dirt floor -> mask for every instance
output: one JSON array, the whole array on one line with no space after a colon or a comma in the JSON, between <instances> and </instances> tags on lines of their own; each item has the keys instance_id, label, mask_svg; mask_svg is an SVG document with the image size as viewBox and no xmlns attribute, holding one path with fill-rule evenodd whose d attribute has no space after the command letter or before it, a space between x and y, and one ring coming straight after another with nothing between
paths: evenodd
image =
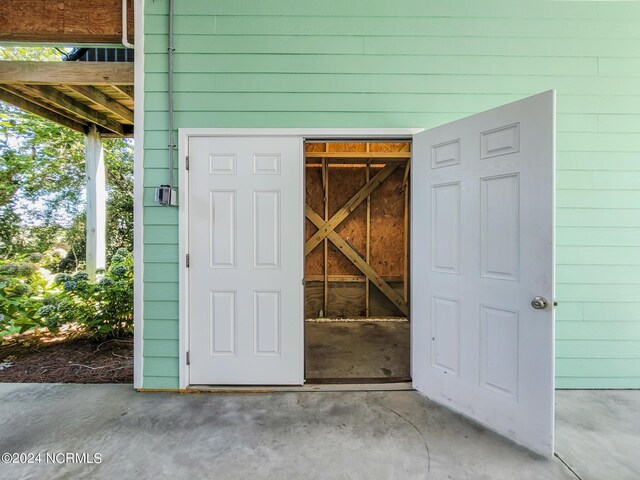
<instances>
[{"instance_id":1,"label":"dirt floor","mask_svg":"<svg viewBox=\"0 0 640 480\"><path fill-rule=\"evenodd\" d=\"M56 335L49 333L30 333L10 335L0 339L0 382L9 383L131 383L133 379L133 337L98 342L82 336L71 328Z\"/></svg>"},{"instance_id":2,"label":"dirt floor","mask_svg":"<svg viewBox=\"0 0 640 480\"><path fill-rule=\"evenodd\" d=\"M307 381L313 383L352 383L405 382L410 380L410 326L408 321L383 321L371 319L366 321L306 321L305 326L305 363Z\"/></svg>"}]
</instances>

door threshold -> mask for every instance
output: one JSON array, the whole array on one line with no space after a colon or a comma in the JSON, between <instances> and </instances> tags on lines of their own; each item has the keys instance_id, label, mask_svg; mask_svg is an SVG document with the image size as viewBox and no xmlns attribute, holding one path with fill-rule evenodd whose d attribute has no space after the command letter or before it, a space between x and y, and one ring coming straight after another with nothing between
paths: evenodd
<instances>
[{"instance_id":1,"label":"door threshold","mask_svg":"<svg viewBox=\"0 0 640 480\"><path fill-rule=\"evenodd\" d=\"M187 392L210 393L263 393L308 392L344 392L367 391L409 391L414 390L411 382L398 382L396 383L350 383L318 384L308 383L303 385L277 386L264 386L256 385L252 386L238 385L216 386L197 385L189 386L186 390Z\"/></svg>"},{"instance_id":2,"label":"door threshold","mask_svg":"<svg viewBox=\"0 0 640 480\"><path fill-rule=\"evenodd\" d=\"M411 377L399 376L397 377L359 377L351 378L347 377L337 378L307 378L305 383L310 384L385 384L392 383L390 384L403 383L411 383Z\"/></svg>"}]
</instances>

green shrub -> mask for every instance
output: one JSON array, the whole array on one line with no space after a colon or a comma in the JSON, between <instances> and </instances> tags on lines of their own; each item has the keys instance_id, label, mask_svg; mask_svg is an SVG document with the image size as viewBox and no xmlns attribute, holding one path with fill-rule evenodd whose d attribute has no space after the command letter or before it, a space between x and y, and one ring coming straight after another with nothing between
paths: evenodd
<instances>
[{"instance_id":1,"label":"green shrub","mask_svg":"<svg viewBox=\"0 0 640 480\"><path fill-rule=\"evenodd\" d=\"M59 273L53 282L61 288L57 293L43 299L42 305L38 312L42 320L47 324L58 325L69 323L78 323L86 333L97 338L110 338L131 334L133 330L133 259L131 253L118 251L112 258L110 267L104 275L95 282L89 282L87 273L81 272L72 275Z\"/></svg>"},{"instance_id":2,"label":"green shrub","mask_svg":"<svg viewBox=\"0 0 640 480\"><path fill-rule=\"evenodd\" d=\"M88 275L84 272L58 274L50 281L32 254L27 260L0 261L0 335L45 327L55 333L65 324L77 323L84 332L98 339L118 337L131 334L133 330L133 259L131 254L123 249L119 249L112 259L108 270L95 282L90 282Z\"/></svg>"},{"instance_id":3,"label":"green shrub","mask_svg":"<svg viewBox=\"0 0 640 480\"><path fill-rule=\"evenodd\" d=\"M38 313L42 303L43 297L49 293L50 287L48 281L38 263L32 263L38 258L31 255L24 257L16 258L11 261L0 261L0 332L21 333L34 328L48 326L55 332L60 326L52 322L46 322Z\"/></svg>"}]
</instances>

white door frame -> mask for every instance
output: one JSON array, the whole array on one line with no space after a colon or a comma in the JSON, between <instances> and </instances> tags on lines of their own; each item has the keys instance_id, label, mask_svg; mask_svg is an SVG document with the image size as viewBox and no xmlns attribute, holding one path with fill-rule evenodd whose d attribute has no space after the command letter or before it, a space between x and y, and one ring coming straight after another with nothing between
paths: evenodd
<instances>
[{"instance_id":1,"label":"white door frame","mask_svg":"<svg viewBox=\"0 0 640 480\"><path fill-rule=\"evenodd\" d=\"M178 198L179 218L179 389L185 389L189 387L190 367L186 362L186 356L189 346L189 332L188 273L185 261L189 242L188 229L189 207L188 201L189 195L189 185L185 174L186 168L186 159L188 155L189 139L193 137L251 137L262 136L297 137L302 140L317 139L359 139L370 140L374 139L387 140L402 138L410 139L415 134L425 130L421 128L374 128L370 129L362 128L342 129L320 128L180 128L178 132L179 142L178 146L179 190ZM301 181L300 202L304 197L304 169L303 167ZM304 163L304 142L301 140L300 161ZM304 226L306 222L302 221L302 230L299 234L300 241L304 241ZM304 253L300 261L303 276ZM300 311L300 321L304 321L304 312ZM302 310L304 307L304 299L301 300Z\"/></svg>"}]
</instances>

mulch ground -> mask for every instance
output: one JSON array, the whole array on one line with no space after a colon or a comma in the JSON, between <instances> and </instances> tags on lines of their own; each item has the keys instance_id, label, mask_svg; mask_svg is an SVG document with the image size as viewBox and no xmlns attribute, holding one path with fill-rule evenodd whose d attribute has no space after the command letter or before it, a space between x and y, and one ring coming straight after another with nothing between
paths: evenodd
<instances>
[{"instance_id":1,"label":"mulch ground","mask_svg":"<svg viewBox=\"0 0 640 480\"><path fill-rule=\"evenodd\" d=\"M104 383L133 383L133 338L129 337L99 342L82 336L74 329L70 328L55 335L47 332L15 334L0 339L0 383L85 383L89 384Z\"/></svg>"}]
</instances>

